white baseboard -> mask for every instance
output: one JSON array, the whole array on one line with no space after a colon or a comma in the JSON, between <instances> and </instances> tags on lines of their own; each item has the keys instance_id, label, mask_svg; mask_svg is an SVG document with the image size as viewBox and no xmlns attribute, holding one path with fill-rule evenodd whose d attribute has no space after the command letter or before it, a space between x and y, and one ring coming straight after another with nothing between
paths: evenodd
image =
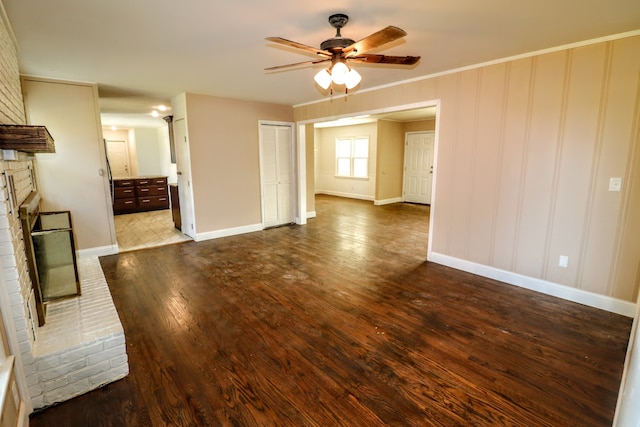
<instances>
[{"instance_id":1,"label":"white baseboard","mask_svg":"<svg viewBox=\"0 0 640 427\"><path fill-rule=\"evenodd\" d=\"M313 212L307 212L306 217L307 219L311 218L315 218L316 216L316 211L311 211Z\"/></svg>"},{"instance_id":2,"label":"white baseboard","mask_svg":"<svg viewBox=\"0 0 640 427\"><path fill-rule=\"evenodd\" d=\"M402 202L405 200L401 197L398 197L394 198L379 200L374 200L374 205L383 205L397 203Z\"/></svg>"},{"instance_id":3,"label":"white baseboard","mask_svg":"<svg viewBox=\"0 0 640 427\"><path fill-rule=\"evenodd\" d=\"M261 223L255 224L225 229L202 233L197 233L194 240L197 242L236 235L254 232L263 230L263 227Z\"/></svg>"},{"instance_id":4,"label":"white baseboard","mask_svg":"<svg viewBox=\"0 0 640 427\"><path fill-rule=\"evenodd\" d=\"M373 201L374 197L366 195L363 195L351 193L346 193L331 191L318 191L314 194L323 194L333 196L349 198L364 200Z\"/></svg>"},{"instance_id":5,"label":"white baseboard","mask_svg":"<svg viewBox=\"0 0 640 427\"><path fill-rule=\"evenodd\" d=\"M428 260L440 264L503 282L510 284L592 307L601 309L629 317L635 317L636 305L630 302L551 282L522 275L517 273L511 272L433 252L428 255Z\"/></svg>"},{"instance_id":6,"label":"white baseboard","mask_svg":"<svg viewBox=\"0 0 640 427\"><path fill-rule=\"evenodd\" d=\"M119 249L117 245L111 245L109 246L97 247L79 250L76 253L77 257L97 257L116 254L119 253Z\"/></svg>"}]
</instances>

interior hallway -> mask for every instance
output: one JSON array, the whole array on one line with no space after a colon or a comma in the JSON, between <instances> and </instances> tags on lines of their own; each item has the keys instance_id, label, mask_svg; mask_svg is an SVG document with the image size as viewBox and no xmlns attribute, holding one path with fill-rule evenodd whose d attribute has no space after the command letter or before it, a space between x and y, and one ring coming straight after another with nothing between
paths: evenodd
<instances>
[{"instance_id":1,"label":"interior hallway","mask_svg":"<svg viewBox=\"0 0 640 427\"><path fill-rule=\"evenodd\" d=\"M114 218L116 230L116 235L119 251L122 252L159 246L191 240L191 238L185 235L175 228L172 218L170 209L152 211L128 214L115 215Z\"/></svg>"}]
</instances>

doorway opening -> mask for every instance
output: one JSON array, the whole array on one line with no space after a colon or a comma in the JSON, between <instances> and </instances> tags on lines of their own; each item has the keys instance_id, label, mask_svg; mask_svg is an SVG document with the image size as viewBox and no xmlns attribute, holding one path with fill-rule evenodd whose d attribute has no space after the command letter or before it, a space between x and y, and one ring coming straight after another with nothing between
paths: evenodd
<instances>
[{"instance_id":1,"label":"doorway opening","mask_svg":"<svg viewBox=\"0 0 640 427\"><path fill-rule=\"evenodd\" d=\"M171 164L170 141L167 126L153 128L125 128L121 129L103 128L109 173L112 206L114 217L116 240L120 252L158 246L192 240L180 231L180 224L176 224L172 207L176 205L177 196L172 197L172 187L178 184L175 163Z\"/></svg>"},{"instance_id":2,"label":"doorway opening","mask_svg":"<svg viewBox=\"0 0 640 427\"><path fill-rule=\"evenodd\" d=\"M371 201L376 205L399 205L416 204L424 207L428 230L432 229L433 223L432 206L435 193L435 178L437 154L439 100L435 100L399 107L394 111L373 111L354 113L354 117L334 117L299 123L299 151L312 151L313 162L307 162L306 180L299 181L300 188L306 188L306 218L312 218L323 213L316 210L315 195L337 196L348 199L359 199ZM344 179L336 172L337 162L335 151L335 138L347 136L357 137L367 134L370 138L369 164L370 172L366 178ZM416 152L413 161L419 157L424 160L420 165L421 173L426 172L427 177L407 177L405 170L405 160L409 135L427 135L429 149ZM414 187L416 195L421 194L422 198L414 199L412 194L407 197L407 191L412 189L405 184L412 179L421 185ZM430 253L432 232L425 241L426 255ZM425 155L430 159L423 159Z\"/></svg>"}]
</instances>

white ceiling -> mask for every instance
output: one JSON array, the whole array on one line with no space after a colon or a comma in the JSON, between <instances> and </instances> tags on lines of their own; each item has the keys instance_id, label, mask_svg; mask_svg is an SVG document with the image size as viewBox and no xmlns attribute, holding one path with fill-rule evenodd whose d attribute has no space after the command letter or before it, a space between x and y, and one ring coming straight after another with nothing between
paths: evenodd
<instances>
[{"instance_id":1,"label":"white ceiling","mask_svg":"<svg viewBox=\"0 0 640 427\"><path fill-rule=\"evenodd\" d=\"M327 22L329 14L340 12L350 16L350 21L342 31L343 36L358 40L388 25L395 25L407 31L407 37L369 53L421 56L421 61L414 67L358 64L357 68L364 79L356 91L484 62L585 40L637 30L640 26L640 0L448 0L439 2L416 0L328 0L317 2L294 0L188 1L150 0L2 0L20 47L18 55L21 74L98 83L103 121L148 119L150 109L184 92L294 105L325 98L326 94L313 83L313 76L323 65L307 66L275 72L265 72L263 68L314 59L295 50L266 41L265 37L278 36L316 47L336 32ZM165 125L159 117L152 124Z\"/></svg>"}]
</instances>

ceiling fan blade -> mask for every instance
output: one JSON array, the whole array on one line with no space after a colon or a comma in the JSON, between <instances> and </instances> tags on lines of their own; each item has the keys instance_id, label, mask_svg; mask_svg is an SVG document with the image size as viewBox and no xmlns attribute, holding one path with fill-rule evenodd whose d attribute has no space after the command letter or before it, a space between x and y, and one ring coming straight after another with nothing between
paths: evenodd
<instances>
[{"instance_id":1,"label":"ceiling fan blade","mask_svg":"<svg viewBox=\"0 0 640 427\"><path fill-rule=\"evenodd\" d=\"M360 54L395 40L403 37L407 35L406 31L394 26L389 26L362 39L348 46L341 51L346 54L353 52L356 54Z\"/></svg>"},{"instance_id":2,"label":"ceiling fan blade","mask_svg":"<svg viewBox=\"0 0 640 427\"><path fill-rule=\"evenodd\" d=\"M329 58L325 58L327 59L322 59L311 61L306 61L284 65L271 67L263 69L266 71L271 71L276 70L293 67L302 65L315 64L332 60Z\"/></svg>"},{"instance_id":3,"label":"ceiling fan blade","mask_svg":"<svg viewBox=\"0 0 640 427\"><path fill-rule=\"evenodd\" d=\"M391 64L402 65L412 65L418 62L420 58L419 56L392 56L388 55L368 54L364 54L346 58L352 61L367 63Z\"/></svg>"},{"instance_id":4,"label":"ceiling fan blade","mask_svg":"<svg viewBox=\"0 0 640 427\"><path fill-rule=\"evenodd\" d=\"M306 45L279 37L267 37L266 40L276 43L295 48L303 50L307 52L317 54L317 55L330 57L332 56L331 52L322 50Z\"/></svg>"}]
</instances>

